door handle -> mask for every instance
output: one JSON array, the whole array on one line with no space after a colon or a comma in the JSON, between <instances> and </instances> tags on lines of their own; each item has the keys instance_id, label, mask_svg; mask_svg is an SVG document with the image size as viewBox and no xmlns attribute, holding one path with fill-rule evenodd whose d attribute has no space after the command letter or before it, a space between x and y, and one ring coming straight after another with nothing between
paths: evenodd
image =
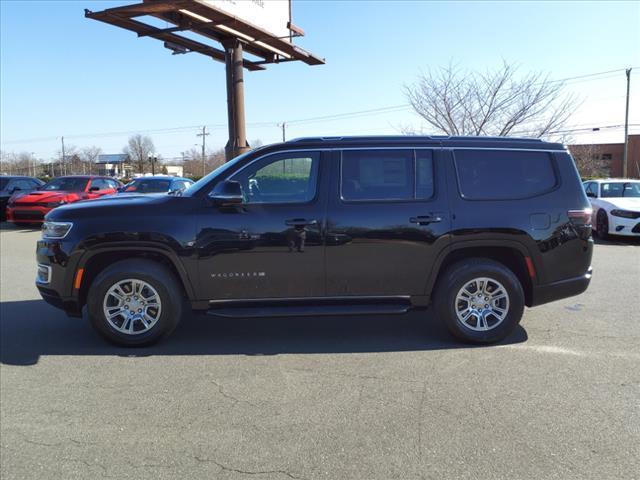
<instances>
[{"instance_id":1,"label":"door handle","mask_svg":"<svg viewBox=\"0 0 640 480\"><path fill-rule=\"evenodd\" d=\"M431 223L435 223L443 221L442 220L442 218L438 215L424 215L422 216L410 217L409 221L411 222L409 223L416 223L419 225L427 225Z\"/></svg>"},{"instance_id":2,"label":"door handle","mask_svg":"<svg viewBox=\"0 0 640 480\"><path fill-rule=\"evenodd\" d=\"M286 220L285 223L288 226L298 227L312 225L317 225L317 220L313 219L296 218L294 219Z\"/></svg>"}]
</instances>

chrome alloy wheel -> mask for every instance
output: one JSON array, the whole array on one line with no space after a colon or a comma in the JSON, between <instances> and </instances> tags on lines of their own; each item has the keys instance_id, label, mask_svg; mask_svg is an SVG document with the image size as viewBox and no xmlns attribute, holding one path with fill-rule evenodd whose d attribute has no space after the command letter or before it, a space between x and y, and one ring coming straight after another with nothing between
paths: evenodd
<instances>
[{"instance_id":1,"label":"chrome alloy wheel","mask_svg":"<svg viewBox=\"0 0 640 480\"><path fill-rule=\"evenodd\" d=\"M475 331L486 331L494 329L504 321L509 310L509 296L504 286L493 278L481 277L470 281L459 290L456 297L455 307L458 320L466 327Z\"/></svg>"},{"instance_id":2,"label":"chrome alloy wheel","mask_svg":"<svg viewBox=\"0 0 640 480\"><path fill-rule=\"evenodd\" d=\"M127 279L119 281L110 287L104 297L103 304L104 315L108 322L115 330L128 335L135 335L147 332L156 324L161 314L161 301L158 293L150 284L138 279Z\"/></svg>"}]
</instances>

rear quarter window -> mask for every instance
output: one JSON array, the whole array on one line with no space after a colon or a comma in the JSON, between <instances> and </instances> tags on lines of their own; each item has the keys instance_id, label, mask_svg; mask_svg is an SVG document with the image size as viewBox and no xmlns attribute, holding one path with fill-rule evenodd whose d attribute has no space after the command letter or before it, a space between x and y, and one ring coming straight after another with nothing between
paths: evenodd
<instances>
[{"instance_id":1,"label":"rear quarter window","mask_svg":"<svg viewBox=\"0 0 640 480\"><path fill-rule=\"evenodd\" d=\"M551 155L547 152L496 150L454 150L454 158L460 193L463 198L473 200L505 200L526 198L542 194L554 188L558 184L556 172Z\"/></svg>"}]
</instances>

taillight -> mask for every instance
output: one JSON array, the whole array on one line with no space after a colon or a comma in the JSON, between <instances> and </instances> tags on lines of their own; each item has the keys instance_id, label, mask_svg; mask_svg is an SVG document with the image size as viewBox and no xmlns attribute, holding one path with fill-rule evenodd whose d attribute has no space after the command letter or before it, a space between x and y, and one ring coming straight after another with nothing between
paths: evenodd
<instances>
[{"instance_id":1,"label":"taillight","mask_svg":"<svg viewBox=\"0 0 640 480\"><path fill-rule=\"evenodd\" d=\"M591 223L592 208L587 208L579 210L569 210L567 213L569 218L571 222L575 224L579 224L583 225Z\"/></svg>"}]
</instances>

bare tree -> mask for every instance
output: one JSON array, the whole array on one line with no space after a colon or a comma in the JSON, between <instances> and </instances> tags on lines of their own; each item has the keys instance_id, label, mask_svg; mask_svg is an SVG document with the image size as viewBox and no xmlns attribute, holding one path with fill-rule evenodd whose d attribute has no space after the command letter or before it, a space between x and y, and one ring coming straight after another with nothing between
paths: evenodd
<instances>
[{"instance_id":1,"label":"bare tree","mask_svg":"<svg viewBox=\"0 0 640 480\"><path fill-rule=\"evenodd\" d=\"M404 87L405 95L416 113L427 122L429 129L449 135L471 135L547 137L563 127L576 107L575 96L564 94L564 83L550 80L542 74L533 72L522 76L517 75L518 68L503 61L502 67L496 71L483 73L463 71L452 65L420 76L415 84ZM407 129L406 133L416 133Z\"/></svg>"},{"instance_id":2,"label":"bare tree","mask_svg":"<svg viewBox=\"0 0 640 480\"><path fill-rule=\"evenodd\" d=\"M570 145L569 149L574 159L579 172L582 178L591 177L598 177L607 176L609 172L609 166L606 160L602 160L602 148L598 145L584 144L582 145Z\"/></svg>"},{"instance_id":3,"label":"bare tree","mask_svg":"<svg viewBox=\"0 0 640 480\"><path fill-rule=\"evenodd\" d=\"M91 146L83 148L81 154L81 158L83 162L86 166L89 174L93 174L93 167L102 151L99 147L95 146Z\"/></svg>"},{"instance_id":4,"label":"bare tree","mask_svg":"<svg viewBox=\"0 0 640 480\"><path fill-rule=\"evenodd\" d=\"M140 134L137 134L130 137L127 145L123 150L124 153L128 154L131 160L137 167L139 173L144 173L147 169L149 156L154 152L155 148L152 140L149 136L145 136Z\"/></svg>"}]
</instances>

